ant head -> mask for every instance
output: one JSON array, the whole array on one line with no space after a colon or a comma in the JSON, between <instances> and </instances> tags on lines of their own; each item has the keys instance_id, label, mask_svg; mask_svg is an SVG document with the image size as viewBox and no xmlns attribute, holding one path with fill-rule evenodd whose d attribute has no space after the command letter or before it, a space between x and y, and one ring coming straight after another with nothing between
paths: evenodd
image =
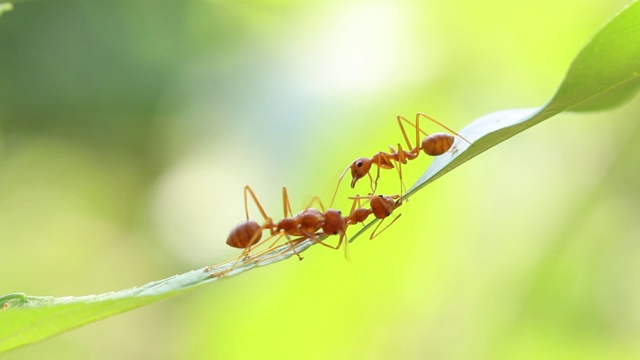
<instances>
[{"instance_id":1,"label":"ant head","mask_svg":"<svg viewBox=\"0 0 640 360\"><path fill-rule=\"evenodd\" d=\"M452 146L455 139L453 135L446 133L440 132L438 133L434 133L428 136L423 139L421 147L425 154L432 156L437 156L441 155L450 150L451 146Z\"/></svg>"},{"instance_id":2,"label":"ant head","mask_svg":"<svg viewBox=\"0 0 640 360\"><path fill-rule=\"evenodd\" d=\"M383 219L389 216L397 206L395 200L396 196L386 196L378 195L380 196L372 197L370 203L372 211L375 217L379 219Z\"/></svg>"},{"instance_id":3,"label":"ant head","mask_svg":"<svg viewBox=\"0 0 640 360\"><path fill-rule=\"evenodd\" d=\"M325 233L334 235L341 234L345 233L345 221L340 212L334 209L330 209L325 212L324 217L324 223L322 228Z\"/></svg>"},{"instance_id":4,"label":"ant head","mask_svg":"<svg viewBox=\"0 0 640 360\"><path fill-rule=\"evenodd\" d=\"M351 187L354 188L357 181L361 178L368 174L372 164L371 159L362 157L364 158L359 158L354 160L350 166L352 178Z\"/></svg>"}]
</instances>

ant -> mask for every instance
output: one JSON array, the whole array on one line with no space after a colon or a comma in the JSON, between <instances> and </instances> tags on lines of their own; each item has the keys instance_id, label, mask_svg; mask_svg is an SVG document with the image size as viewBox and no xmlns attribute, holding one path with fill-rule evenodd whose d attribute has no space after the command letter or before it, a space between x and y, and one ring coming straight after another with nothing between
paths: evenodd
<instances>
[{"instance_id":1,"label":"ant","mask_svg":"<svg viewBox=\"0 0 640 360\"><path fill-rule=\"evenodd\" d=\"M282 189L283 199L283 203L284 219L278 222L274 222L271 217L268 216L251 187L247 185L244 189L244 203L246 220L240 223L233 228L229 234L226 241L227 245L235 248L244 249L242 253L235 261L248 258L250 252L266 242L266 240L259 244L264 230L269 230L271 234L268 239L275 238L275 240L268 248L272 248L284 235L290 243L291 241L291 236L313 236L323 225L325 221L324 207L318 197L314 197L304 210L298 213L294 216L291 209L289 197L286 188ZM264 223L261 226L257 221L249 219L248 202L249 195L250 196L264 219ZM318 202L323 212L311 207L314 202ZM295 255L301 260L303 259L298 252L294 250ZM235 265L222 273L224 274L234 269ZM328 212L327 216L331 217L333 212ZM208 267L206 271L212 270L212 267ZM219 272L211 276L219 276ZM326 246L332 246L320 242Z\"/></svg>"},{"instance_id":2,"label":"ant","mask_svg":"<svg viewBox=\"0 0 640 360\"><path fill-rule=\"evenodd\" d=\"M245 186L244 191L244 200L246 220L233 228L228 236L226 243L230 246L237 248L244 249L241 257L246 257L250 251L260 240L264 230L269 230L272 237L277 235L286 236L289 241L291 236L310 236L321 228L324 223L324 207L318 197L314 197L304 210L298 213L294 216L291 209L289 198L286 188L283 188L283 201L284 219L278 222L274 222L266 213L253 191L249 186ZM254 220L249 220L248 203L248 195L252 198L264 220L264 224L260 225ZM314 202L318 202L323 212L311 207ZM296 252L299 259L303 258Z\"/></svg>"},{"instance_id":3,"label":"ant","mask_svg":"<svg viewBox=\"0 0 640 360\"><path fill-rule=\"evenodd\" d=\"M421 150L426 154L432 156L439 156L451 150L455 139L454 134L470 144L472 143L450 128L429 116L423 113L416 113L415 124L401 116L397 116L397 121L405 141L409 150L403 150L401 143L397 143L398 150L389 145L390 153L381 151L375 154L370 158L362 157L355 160L348 166L344 170L340 176L330 204L332 205L336 197L341 182L347 171L351 170L352 181L350 186L354 188L358 180L368 175L370 180L372 193L375 193L380 175L380 169L391 169L395 167L398 172L401 184L401 195L407 190L403 180L401 166L409 161L417 158ZM420 128L420 117L423 117L447 130L454 135L443 132L428 134ZM404 127L403 122L408 124L414 127L416 140L413 148ZM374 164L378 166L377 173L375 180L372 177L369 171ZM425 138L420 142L420 133L424 134Z\"/></svg>"},{"instance_id":4,"label":"ant","mask_svg":"<svg viewBox=\"0 0 640 360\"><path fill-rule=\"evenodd\" d=\"M295 249L295 246L305 240L310 239L314 242L335 250L339 249L345 239L347 226L364 222L372 214L379 219L386 219L401 203L399 195L387 196L377 195L349 197L354 201L349 215L344 218L339 210L329 209L325 211L322 202L318 197L314 197L307 207L295 215L291 215L292 213L286 188L283 188L283 201L285 218L275 223L267 216L251 188L246 185L245 190L245 207L247 220L234 227L228 237L227 244L233 247L246 249L236 260L246 259L250 251L256 249L256 245L260 241L263 230L270 230L271 236L261 244L265 243L272 238L276 238L266 249L254 256L254 258L264 255L274 247L282 237L286 237L289 245L285 252L292 250L301 261L303 259ZM247 195L251 196L265 220L265 224L261 226L253 220L248 220ZM330 235L340 235L338 244L334 246L327 244L321 238ZM377 225L369 239L373 239L381 233L397 220L399 214L394 220L379 232L376 232L382 222ZM370 204L370 208L362 208L361 199L366 199ZM314 202L318 203L322 211L311 207ZM210 277L219 277L222 273L213 273ZM222 274L226 274L236 267L232 267L226 270ZM345 257L348 255L345 242ZM292 240L291 236L299 236Z\"/></svg>"},{"instance_id":5,"label":"ant","mask_svg":"<svg viewBox=\"0 0 640 360\"><path fill-rule=\"evenodd\" d=\"M365 222L368 217L373 214L376 218L381 220L371 234L369 238L371 240L378 236L395 222L399 218L401 214L395 217L394 220L378 232L379 228L387 217L390 216L395 209L402 205L402 200L399 195L388 196L371 194L367 196L359 196L349 197L353 202L349 215L342 217L339 211L329 209L325 215L325 222L322 228L322 232L303 236L288 241L289 247L280 253L287 252L291 250L295 251L295 246L306 240L311 239L316 243L320 243L335 250L339 249L346 237L346 229L351 225ZM340 235L337 245L333 246L324 243L322 238L331 235ZM278 242L276 241L267 249L257 255L259 257L266 254ZM365 199L370 204L369 208L362 207L361 200ZM348 240L344 244L345 259L346 257L348 260L347 249ZM281 255L276 255L259 261L264 262Z\"/></svg>"}]
</instances>

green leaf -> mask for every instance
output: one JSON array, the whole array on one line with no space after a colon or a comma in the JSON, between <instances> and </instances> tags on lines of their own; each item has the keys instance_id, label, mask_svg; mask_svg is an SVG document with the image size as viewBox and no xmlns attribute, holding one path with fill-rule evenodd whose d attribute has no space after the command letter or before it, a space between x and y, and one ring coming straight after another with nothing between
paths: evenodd
<instances>
[{"instance_id":1,"label":"green leaf","mask_svg":"<svg viewBox=\"0 0 640 360\"><path fill-rule=\"evenodd\" d=\"M194 288L222 278L232 276L258 266L265 266L291 257L295 253L287 244L248 259L236 259L211 267L202 268L137 287L110 293L77 297L64 297L28 296L22 293L9 294L0 297L0 353L21 346L33 343L95 321L181 294ZM296 245L296 251L301 252L311 246L312 242L308 240Z\"/></svg>"},{"instance_id":2,"label":"green leaf","mask_svg":"<svg viewBox=\"0 0 640 360\"><path fill-rule=\"evenodd\" d=\"M405 195L406 199L431 182L490 148L539 123L563 111L583 111L608 109L621 104L637 93L640 83L638 77L640 67L640 4L634 1L624 9L601 29L577 56L553 99L545 106L538 108L505 110L489 114L474 121L459 132L466 138L472 141L471 145L461 141L456 142L454 154L446 154L437 158ZM246 259L233 260L213 267L196 270L135 288L99 295L57 298L28 296L18 293L0 297L0 352L38 341L88 323L116 314L184 293L189 290L221 278L232 276L256 267L272 264L308 249L313 243L309 239L292 248L286 244ZM352 237L352 241L376 222L371 222L361 231Z\"/></svg>"},{"instance_id":3,"label":"green leaf","mask_svg":"<svg viewBox=\"0 0 640 360\"><path fill-rule=\"evenodd\" d=\"M158 281L139 287L111 293L78 297L65 297L61 298L30 296L18 293L0 297L0 308L4 309L0 314L0 322L4 326L0 326L0 352L38 341L88 323L169 297L180 294L196 284L203 283L207 278L208 274L200 270Z\"/></svg>"},{"instance_id":4,"label":"green leaf","mask_svg":"<svg viewBox=\"0 0 640 360\"><path fill-rule=\"evenodd\" d=\"M594 36L580 53L574 61L558 91L545 109L553 111L563 111L569 109L576 111L582 111L590 109L604 109L609 108L629 99L638 89L638 77L640 73L640 24L640 6L637 2L633 2L620 12L602 29Z\"/></svg>"}]
</instances>

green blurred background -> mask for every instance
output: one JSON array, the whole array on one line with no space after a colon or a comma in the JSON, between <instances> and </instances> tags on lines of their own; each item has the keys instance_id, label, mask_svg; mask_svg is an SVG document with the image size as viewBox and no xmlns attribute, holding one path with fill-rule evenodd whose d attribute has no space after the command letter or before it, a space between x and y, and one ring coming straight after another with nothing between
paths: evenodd
<instances>
[{"instance_id":1,"label":"green blurred background","mask_svg":"<svg viewBox=\"0 0 640 360\"><path fill-rule=\"evenodd\" d=\"M479 116L501 109L542 106L553 94L574 56L603 23L625 4L625 0L512 2L440 1L59 1L17 2L14 10L0 17L0 228L1 294L20 291L33 295L88 295L127 288L225 260L239 253L223 244L230 228L243 219L242 188L250 183L271 215L281 216L281 186L288 186L295 212L314 195L329 199L339 173L356 157L367 156L401 140L394 116L426 112L457 130ZM568 359L640 358L640 224L638 220L640 181L638 99L614 112L560 115L500 145L424 189L401 208L402 218L374 242L362 237L350 245L350 262L338 252L319 247L308 250L302 263L293 259L212 284L174 299L111 318L7 354L5 359L223 359L294 358L317 359ZM429 159L420 157L404 169L408 186L428 167ZM380 192L397 193L397 176L392 170L383 174ZM365 180L357 191L367 192Z\"/></svg>"}]
</instances>

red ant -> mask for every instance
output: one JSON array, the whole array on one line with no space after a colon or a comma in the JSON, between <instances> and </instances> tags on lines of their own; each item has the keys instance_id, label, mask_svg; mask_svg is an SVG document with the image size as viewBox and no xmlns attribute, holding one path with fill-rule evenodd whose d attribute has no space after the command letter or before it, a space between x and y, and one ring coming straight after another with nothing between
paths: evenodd
<instances>
[{"instance_id":1,"label":"red ant","mask_svg":"<svg viewBox=\"0 0 640 360\"><path fill-rule=\"evenodd\" d=\"M432 156L439 156L451 150L456 135L471 145L469 141L445 125L425 114L417 112L414 124L402 116L397 116L397 121L409 151L402 149L402 145L398 143L398 151L389 145L390 153L380 151L369 158L364 157L354 160L343 172L340 176L330 204L330 207L334 201L341 182L347 171L351 170L352 179L350 187L354 188L358 180L368 174L371 183L372 193L376 190L381 168L386 169L396 168L400 177L401 185L401 196L406 190L402 176L401 166L411 160L417 158L421 150L426 154ZM447 130L454 135L449 134L441 132L429 135L420 128L420 117L424 117ZM403 121L415 128L416 140L415 145L413 148L404 127ZM377 174L374 182L374 180L369 172L373 164L378 166ZM420 142L420 133L425 135L424 139Z\"/></svg>"},{"instance_id":2,"label":"red ant","mask_svg":"<svg viewBox=\"0 0 640 360\"><path fill-rule=\"evenodd\" d=\"M267 239L276 238L266 250L259 253L254 257L262 256L271 250L284 235L290 247L286 251L292 250L301 261L303 257L295 250L295 246L305 240L310 239L332 249L338 250L346 236L347 226L363 222L372 214L379 219L386 219L401 203L398 195L390 196L376 195L350 197L354 202L348 216L343 217L340 211L332 209L324 210L324 206L318 197L314 197L305 210L293 215L291 209L287 191L283 187L283 203L285 218L275 223L267 216L251 188L246 185L245 190L245 209L247 220L233 228L227 239L227 244L233 247L246 249L238 259L246 258L250 251L255 249L261 238L263 230L270 230L271 236ZM249 220L247 194L252 197L265 221L262 226L253 220ZM335 246L325 243L321 237L340 234L339 243ZM382 223L378 224L370 237L371 240L388 228L399 216L379 232L376 231ZM371 208L364 208L360 205L362 199L366 199L370 204ZM314 202L318 203L322 211L310 207ZM220 276L220 273L213 273L212 277ZM233 270L235 266L228 269L223 273ZM295 239L291 239L291 236L299 236ZM346 255L346 242L345 244L345 257Z\"/></svg>"},{"instance_id":3,"label":"red ant","mask_svg":"<svg viewBox=\"0 0 640 360\"><path fill-rule=\"evenodd\" d=\"M292 213L288 194L285 187L283 190L283 201L284 219L276 223L267 215L252 189L248 186L245 186L244 193L244 198L245 212L247 220L239 224L232 229L227 239L226 243L230 246L237 248L246 249L241 256L243 257L247 255L252 247L260 241L263 230L270 230L272 236L280 235L285 236L290 240L290 236L311 236L321 228L324 223L324 214L310 205L317 201L323 210L324 208L318 197L314 197L304 210L294 216ZM249 220L248 203L248 195L250 195L262 216L265 221L263 225L259 225L255 220ZM302 260L299 254L295 254Z\"/></svg>"}]
</instances>

